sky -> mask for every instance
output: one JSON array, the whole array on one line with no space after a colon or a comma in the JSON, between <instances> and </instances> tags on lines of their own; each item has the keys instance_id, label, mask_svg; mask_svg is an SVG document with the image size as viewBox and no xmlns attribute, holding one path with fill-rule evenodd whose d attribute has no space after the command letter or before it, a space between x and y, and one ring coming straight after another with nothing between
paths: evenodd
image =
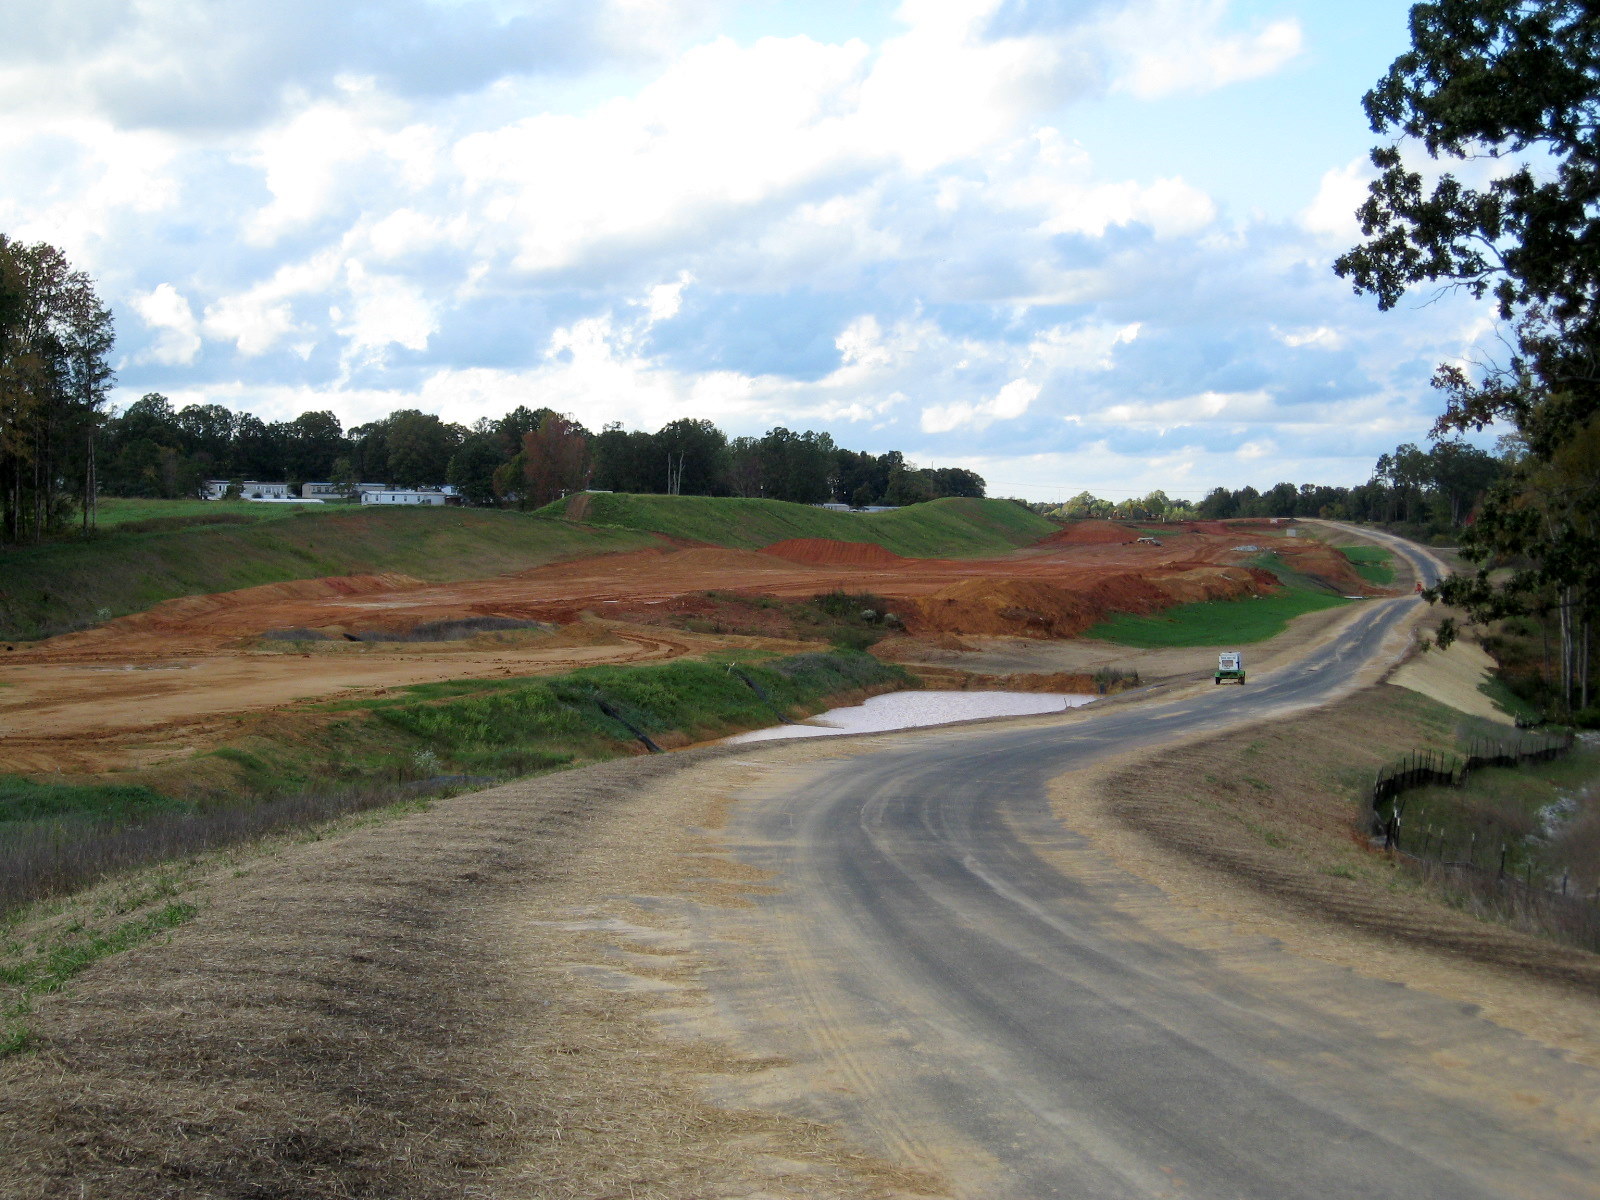
<instances>
[{"instance_id":1,"label":"sky","mask_svg":"<svg viewBox=\"0 0 1600 1200\"><path fill-rule=\"evenodd\" d=\"M1332 273L1331 261L1354 243L1374 143L1359 100L1409 42L1400 0L743 0L55 0L13 11L0 53L0 233L55 244L94 276L117 321L118 405L157 390L177 404L218 403L274 421L329 408L350 426L411 406L466 424L523 404L564 410L588 425L653 429L680 416L706 417L734 435L813 427L846 447L979 471L995 494L1050 501L1086 490L1118 499L1156 489L1195 500L1213 486L1364 482L1378 454L1425 437L1442 404L1428 382L1440 361L1479 361L1494 351L1493 315L1463 296L1421 291L1386 314Z\"/></svg>"}]
</instances>

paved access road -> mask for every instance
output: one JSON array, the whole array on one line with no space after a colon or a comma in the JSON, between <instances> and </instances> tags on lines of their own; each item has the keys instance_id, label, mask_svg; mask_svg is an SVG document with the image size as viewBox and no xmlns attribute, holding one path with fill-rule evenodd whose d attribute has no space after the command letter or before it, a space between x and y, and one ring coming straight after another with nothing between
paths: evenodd
<instances>
[{"instance_id":1,"label":"paved access road","mask_svg":"<svg viewBox=\"0 0 1600 1200\"><path fill-rule=\"evenodd\" d=\"M796 1065L771 1102L844 1124L862 1142L901 1161L937 1167L965 1197L1201 1198L1388 1197L1436 1200L1600 1196L1600 1076L1455 1004L1294 956L1273 943L1182 912L1156 889L1113 867L1050 813L1047 781L1097 757L1314 703L1349 685L1419 600L1371 601L1338 636L1291 667L1174 701L1093 711L1048 727L979 726L914 734L772 776L738 805L725 837L731 853L773 872L776 891L751 910L706 910L697 918L713 951L712 992L751 1048L785 1056ZM1429 582L1435 564L1399 543Z\"/></svg>"}]
</instances>

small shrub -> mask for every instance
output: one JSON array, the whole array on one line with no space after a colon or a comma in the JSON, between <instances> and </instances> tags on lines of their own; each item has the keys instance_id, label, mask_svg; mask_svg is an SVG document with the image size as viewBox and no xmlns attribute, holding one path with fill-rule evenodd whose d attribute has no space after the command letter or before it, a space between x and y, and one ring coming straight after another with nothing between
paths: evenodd
<instances>
[{"instance_id":1,"label":"small shrub","mask_svg":"<svg viewBox=\"0 0 1600 1200\"><path fill-rule=\"evenodd\" d=\"M863 651L883 638L882 632L869 628L843 627L833 631L830 637L830 643L839 649L859 652Z\"/></svg>"},{"instance_id":2,"label":"small shrub","mask_svg":"<svg viewBox=\"0 0 1600 1200\"><path fill-rule=\"evenodd\" d=\"M869 593L852 593L837 589L812 596L811 603L824 614L837 620L850 621L861 621L869 624L877 622L879 614L887 610L887 602L882 597Z\"/></svg>"}]
</instances>

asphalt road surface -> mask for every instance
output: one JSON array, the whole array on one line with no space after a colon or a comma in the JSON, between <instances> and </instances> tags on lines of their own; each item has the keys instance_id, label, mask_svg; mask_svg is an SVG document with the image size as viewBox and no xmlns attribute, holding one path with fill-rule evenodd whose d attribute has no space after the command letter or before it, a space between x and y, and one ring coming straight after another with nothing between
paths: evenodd
<instances>
[{"instance_id":1,"label":"asphalt road surface","mask_svg":"<svg viewBox=\"0 0 1600 1200\"><path fill-rule=\"evenodd\" d=\"M712 995L749 1046L794 1062L764 1098L772 1104L845 1125L861 1142L903 1163L937 1167L959 1197L1290 1198L1402 1197L1433 1200L1600 1196L1600 1075L1459 1005L1291 954L1276 943L1183 912L1153 887L1114 867L1052 815L1045 790L1054 777L1104 756L1313 704L1350 685L1419 600L1370 601L1338 636L1288 668L1172 701L1092 711L1048 727L975 726L909 735L772 777L737 805L725 837L732 854L774 873L775 892L749 910L705 910L697 919L713 952ZM1399 544L1427 581L1434 562Z\"/></svg>"}]
</instances>

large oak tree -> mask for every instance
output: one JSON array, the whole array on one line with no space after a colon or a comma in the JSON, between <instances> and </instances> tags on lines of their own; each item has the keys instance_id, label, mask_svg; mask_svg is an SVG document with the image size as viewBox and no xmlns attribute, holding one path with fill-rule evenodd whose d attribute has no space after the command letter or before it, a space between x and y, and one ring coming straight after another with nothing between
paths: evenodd
<instances>
[{"instance_id":1,"label":"large oak tree","mask_svg":"<svg viewBox=\"0 0 1600 1200\"><path fill-rule=\"evenodd\" d=\"M1412 45L1363 101L1374 132L1392 139L1371 153L1379 174L1358 214L1366 240L1339 258L1335 269L1388 310L1419 283L1459 288L1494 301L1509 330L1510 357L1472 377L1455 365L1441 367L1435 380L1448 402L1435 434L1513 425L1528 448L1525 456L1492 488L1462 547L1478 571L1449 580L1438 592L1480 620L1528 612L1554 613L1561 633L1560 695L1568 707L1589 702L1590 627L1600 608L1600 475L1584 472L1600 419L1600 12L1583 0L1442 0L1414 5L1410 18ZM1427 181L1416 163L1421 155L1454 167ZM1504 563L1515 568L1505 580L1490 573Z\"/></svg>"}]
</instances>

